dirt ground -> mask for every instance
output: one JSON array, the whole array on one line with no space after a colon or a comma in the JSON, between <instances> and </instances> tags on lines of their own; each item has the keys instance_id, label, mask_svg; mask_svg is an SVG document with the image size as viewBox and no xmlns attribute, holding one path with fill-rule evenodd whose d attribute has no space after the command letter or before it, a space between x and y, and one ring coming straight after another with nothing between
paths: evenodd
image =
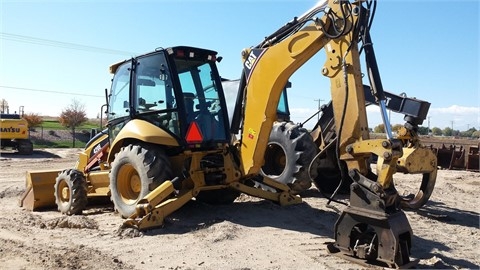
<instances>
[{"instance_id":1,"label":"dirt ground","mask_svg":"<svg viewBox=\"0 0 480 270\"><path fill-rule=\"evenodd\" d=\"M281 207L271 202L242 195L234 204L221 206L212 206L192 201L169 217L164 227L148 231L137 237L132 237L118 231L123 219L114 213L112 205L90 205L83 215L67 217L54 210L38 212L31 212L18 207L18 201L25 188L25 174L27 170L48 169L65 169L74 166L79 149L58 149L54 150L36 150L33 156L22 156L6 152L1 152L0 161L0 261L0 269L235 269L366 269L361 266L329 254L325 245L333 240L334 223L339 215L334 208L326 207L326 200L313 188L304 194L303 204ZM479 205L478 192L480 184L480 174L475 172L442 170L438 174L436 187L429 203L418 212L406 212L414 233L412 257L420 259L417 269L476 269L480 268ZM418 185L419 176L400 175L396 178L399 189ZM334 204L340 211L344 205Z\"/></svg>"}]
</instances>

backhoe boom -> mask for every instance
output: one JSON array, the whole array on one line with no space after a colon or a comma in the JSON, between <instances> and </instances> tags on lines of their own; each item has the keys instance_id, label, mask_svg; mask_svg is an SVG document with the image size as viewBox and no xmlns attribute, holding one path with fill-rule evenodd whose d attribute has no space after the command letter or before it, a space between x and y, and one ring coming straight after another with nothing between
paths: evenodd
<instances>
[{"instance_id":1,"label":"backhoe boom","mask_svg":"<svg viewBox=\"0 0 480 270\"><path fill-rule=\"evenodd\" d=\"M326 0L319 2L316 6L300 17L293 20L268 37L258 46L242 51L243 71L232 123L232 131L241 130L240 157L241 169L246 177L258 174L264 164L265 154L273 124L277 119L277 106L281 94L291 75L323 48L326 54L326 61L321 70L322 75L330 79L333 114L336 161L342 181L351 181L350 204L341 215L335 227L335 244L330 247L331 251L345 256L368 261L376 261L390 267L400 267L413 264L409 258L413 233L401 208L419 208L429 199L436 177L436 160L430 150L420 146L416 131L424 112L418 112L419 116L406 117L407 122L400 138L394 138L387 127L387 139L370 139L366 110L366 100L362 78L360 48L364 51L371 94L385 115L387 106L369 31L373 1L348 1ZM398 171L423 174L422 189L413 200L402 198L394 188L393 175ZM374 155L378 157L375 175L371 170L369 160ZM406 168L412 162L420 165ZM310 166L319 164L314 160ZM385 126L391 127L386 119Z\"/></svg>"}]
</instances>

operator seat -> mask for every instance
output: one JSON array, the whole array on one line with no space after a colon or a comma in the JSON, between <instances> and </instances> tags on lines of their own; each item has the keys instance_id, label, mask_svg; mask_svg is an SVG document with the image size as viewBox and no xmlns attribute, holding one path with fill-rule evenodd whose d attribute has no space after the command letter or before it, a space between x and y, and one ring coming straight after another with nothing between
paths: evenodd
<instances>
[{"instance_id":1,"label":"operator seat","mask_svg":"<svg viewBox=\"0 0 480 270\"><path fill-rule=\"evenodd\" d=\"M195 120L198 125L199 126L203 136L203 139L207 141L210 140L214 140L216 136L215 137L215 133L218 127L214 117L208 108L212 105L208 102L202 102L204 103L200 103L195 106L197 110L195 116Z\"/></svg>"}]
</instances>

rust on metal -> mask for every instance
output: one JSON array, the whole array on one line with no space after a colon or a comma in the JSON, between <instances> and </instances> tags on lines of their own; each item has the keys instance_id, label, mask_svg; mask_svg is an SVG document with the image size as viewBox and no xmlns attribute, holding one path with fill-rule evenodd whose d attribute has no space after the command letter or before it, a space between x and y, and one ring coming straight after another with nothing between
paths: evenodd
<instances>
[{"instance_id":1,"label":"rust on metal","mask_svg":"<svg viewBox=\"0 0 480 270\"><path fill-rule=\"evenodd\" d=\"M430 144L430 147L435 154L437 158L437 165L440 169L453 170L463 170L479 172L480 162L480 154L479 150L480 146L480 142L478 145L462 145L458 146L454 144L447 146L443 143L440 147L436 147Z\"/></svg>"}]
</instances>

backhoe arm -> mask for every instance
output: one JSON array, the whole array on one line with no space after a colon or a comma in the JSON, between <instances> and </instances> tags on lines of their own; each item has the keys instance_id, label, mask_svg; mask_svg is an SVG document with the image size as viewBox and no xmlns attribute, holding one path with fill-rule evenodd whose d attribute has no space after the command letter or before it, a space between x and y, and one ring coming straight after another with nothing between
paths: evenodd
<instances>
[{"instance_id":1,"label":"backhoe arm","mask_svg":"<svg viewBox=\"0 0 480 270\"><path fill-rule=\"evenodd\" d=\"M393 138L388 130L387 139L370 139L367 119L359 49L359 42L365 50L367 70L374 98L380 105L384 116L386 111L385 98L369 34L372 4L374 0L351 1L325 0L299 18L294 20L281 28L256 47L244 50L242 54L244 69L240 83L231 129L233 134L242 119L240 152L242 170L246 177L257 175L264 162L264 156L273 124L276 119L277 105L282 91L291 75L323 48L326 54L326 61L320 73L330 79L332 103L336 137L336 153L341 179L352 180L349 205L344 209L335 225L335 243L329 247L331 252L343 255L347 258L369 261L375 260L389 267L408 267L414 264L409 258L413 233L406 217L401 207L419 209L428 199L436 179L436 161L432 152L419 144L416 132L417 123L407 121L401 138ZM398 170L407 173L424 174L420 191L415 198L402 198L394 187L393 176ZM372 154L378 156L376 175L372 172L368 161ZM391 124L384 120L386 126ZM323 14L318 18L313 16Z\"/></svg>"},{"instance_id":2,"label":"backhoe arm","mask_svg":"<svg viewBox=\"0 0 480 270\"><path fill-rule=\"evenodd\" d=\"M276 118L276 108L283 88L292 74L324 47L327 54L327 61L321 73L330 78L336 119L349 118L349 124L344 126L341 131L349 136L340 136L342 140L340 149L345 149L344 145L360 140L368 138L368 131L359 58L357 46L359 18L359 6L345 1L336 1L330 0L318 4L316 13L323 12L324 16L315 19L312 14L307 14L289 24L278 31L278 35L269 37L266 41L254 48L244 50L242 54L244 66L244 73L240 85L246 85L245 89L240 89L240 95L244 94L243 101L243 120L241 152L243 169L246 175L257 174L260 170L272 125ZM366 160L353 159L350 167L357 168L362 172L366 172ZM345 99L349 101L348 106L344 112ZM305 27L296 30L297 25ZM289 35L284 35L289 31L293 32Z\"/></svg>"}]
</instances>

